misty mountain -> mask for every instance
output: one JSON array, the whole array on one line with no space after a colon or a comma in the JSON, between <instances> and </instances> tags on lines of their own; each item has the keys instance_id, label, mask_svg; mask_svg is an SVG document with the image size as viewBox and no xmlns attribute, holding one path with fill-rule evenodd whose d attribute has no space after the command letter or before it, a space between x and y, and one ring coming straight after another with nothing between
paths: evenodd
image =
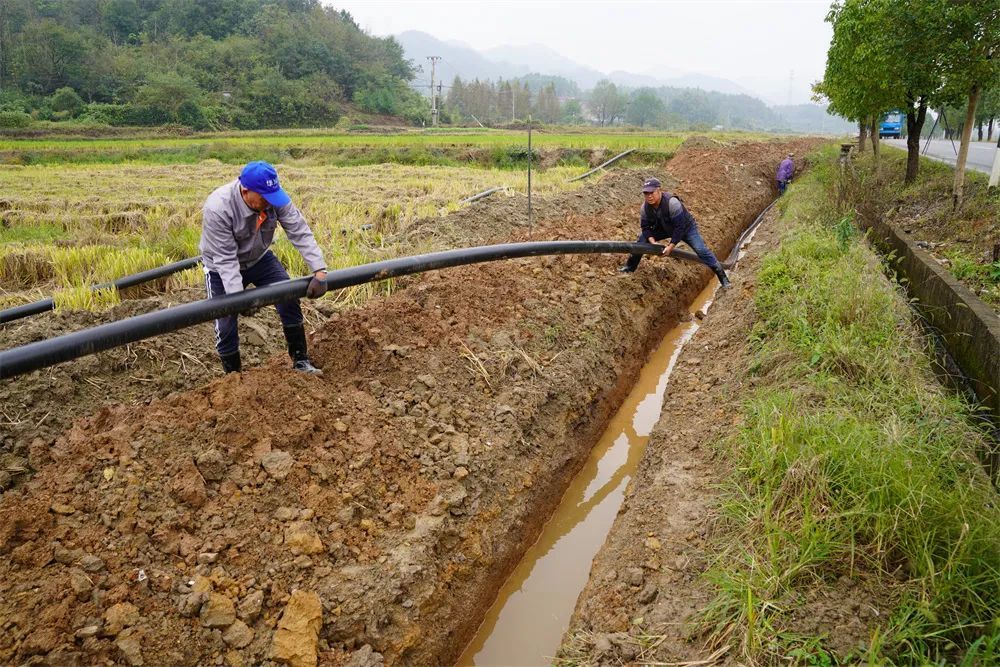
<instances>
[{"instance_id":1,"label":"misty mountain","mask_svg":"<svg viewBox=\"0 0 1000 667\"><path fill-rule=\"evenodd\" d=\"M438 64L438 78L447 84L456 74L464 80L483 79L518 78L530 73L559 76L574 81L584 90L591 89L599 80L607 78L617 85L629 88L664 86L698 88L708 91L756 96L753 92L728 79L695 73L684 73L674 68L664 67L662 76L621 71L605 73L578 63L543 45L538 44L521 46L505 45L485 50L481 52L453 40L445 41L420 31L407 31L395 36L406 52L404 56L423 68L423 73L418 78L421 85L429 85L430 71L426 56L438 55L443 57Z\"/></svg>"},{"instance_id":2,"label":"misty mountain","mask_svg":"<svg viewBox=\"0 0 1000 667\"><path fill-rule=\"evenodd\" d=\"M504 45L489 49L482 52L487 58L499 62L518 63L530 68L530 71L559 76L576 81L579 86L584 89L590 89L599 81L606 78L605 74L597 70L580 64L565 57L546 46L537 44L520 46Z\"/></svg>"}]
</instances>

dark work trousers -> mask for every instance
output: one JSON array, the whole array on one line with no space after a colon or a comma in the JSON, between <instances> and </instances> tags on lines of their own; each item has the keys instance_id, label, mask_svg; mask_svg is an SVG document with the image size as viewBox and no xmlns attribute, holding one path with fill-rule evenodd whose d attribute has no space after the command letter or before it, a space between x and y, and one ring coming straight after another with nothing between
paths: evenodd
<instances>
[{"instance_id":1,"label":"dark work trousers","mask_svg":"<svg viewBox=\"0 0 1000 667\"><path fill-rule=\"evenodd\" d=\"M784 180L777 180L777 184L779 195L783 195L787 188L788 181Z\"/></svg>"},{"instance_id":2,"label":"dark work trousers","mask_svg":"<svg viewBox=\"0 0 1000 667\"><path fill-rule=\"evenodd\" d=\"M723 268L714 254L705 243L696 226L692 226L690 230L683 240L698 256L701 261L710 268L717 273ZM639 254L629 256L626 266L633 271L637 268L643 256ZM641 243L647 243L647 238L641 231L636 242ZM658 241L669 237L653 236Z\"/></svg>"},{"instance_id":3,"label":"dark work trousers","mask_svg":"<svg viewBox=\"0 0 1000 667\"><path fill-rule=\"evenodd\" d=\"M244 289L249 285L260 287L289 279L289 275L273 252L268 250L254 265L240 271ZM216 344L220 356L232 354L239 350L239 342L237 322L238 316L234 314L215 320ZM284 328L303 324L303 316L298 300L276 304L276 308ZM222 280L217 272L211 271L206 276L206 286L209 298L221 297L225 294Z\"/></svg>"}]
</instances>

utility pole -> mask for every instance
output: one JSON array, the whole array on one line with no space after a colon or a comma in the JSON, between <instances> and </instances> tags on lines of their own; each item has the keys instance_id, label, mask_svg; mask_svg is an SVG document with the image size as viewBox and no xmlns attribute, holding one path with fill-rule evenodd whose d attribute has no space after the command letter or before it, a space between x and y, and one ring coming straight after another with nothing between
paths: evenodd
<instances>
[{"instance_id":1,"label":"utility pole","mask_svg":"<svg viewBox=\"0 0 1000 667\"><path fill-rule=\"evenodd\" d=\"M431 61L431 83L432 121L432 125L436 128L438 125L437 92L435 85L435 76L436 62L442 58L439 56L427 56L426 58Z\"/></svg>"},{"instance_id":2,"label":"utility pole","mask_svg":"<svg viewBox=\"0 0 1000 667\"><path fill-rule=\"evenodd\" d=\"M512 79L511 86L512 108L512 123L516 121L515 110L515 99L516 95L515 88L516 82Z\"/></svg>"},{"instance_id":3,"label":"utility pole","mask_svg":"<svg viewBox=\"0 0 1000 667\"><path fill-rule=\"evenodd\" d=\"M529 240L532 236L532 120L530 112L528 118L528 152L527 175L527 211L529 231Z\"/></svg>"}]
</instances>

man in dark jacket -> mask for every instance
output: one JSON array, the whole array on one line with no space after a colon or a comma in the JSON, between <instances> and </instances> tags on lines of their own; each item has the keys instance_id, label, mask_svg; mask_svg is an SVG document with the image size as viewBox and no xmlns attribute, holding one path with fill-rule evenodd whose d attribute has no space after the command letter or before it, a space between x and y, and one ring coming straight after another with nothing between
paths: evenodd
<instances>
[{"instance_id":1,"label":"man in dark jacket","mask_svg":"<svg viewBox=\"0 0 1000 667\"><path fill-rule=\"evenodd\" d=\"M239 178L216 189L205 201L200 245L208 295L213 298L242 291L247 285L262 286L289 279L289 275L270 248L278 224L282 226L288 239L300 253L314 275L307 289L307 297L317 298L326 292L326 266L322 251L304 217L280 186L274 167L265 162L250 162L242 171ZM308 357L302 311L297 300L276 305L283 328L293 368L306 373L321 374ZM225 372L240 372L241 364L236 314L215 320L216 345Z\"/></svg>"},{"instance_id":2,"label":"man in dark jacket","mask_svg":"<svg viewBox=\"0 0 1000 667\"><path fill-rule=\"evenodd\" d=\"M779 194L784 194L788 184L793 177L794 171L793 153L788 153L786 158L780 162L777 170L776 177Z\"/></svg>"},{"instance_id":3,"label":"man in dark jacket","mask_svg":"<svg viewBox=\"0 0 1000 667\"><path fill-rule=\"evenodd\" d=\"M641 231L636 242L641 243L647 242L652 244L662 239L671 239L662 252L666 255L670 255L678 242L683 241L694 250L703 263L715 272L723 289L729 289L730 282L722 266L712 251L707 246L701 236L694 219L679 198L668 192L664 194L659 179L651 178L644 182L643 187L644 202L640 213ZM636 270L643 255L631 255L626 264L618 270L623 273L631 273Z\"/></svg>"}]
</instances>

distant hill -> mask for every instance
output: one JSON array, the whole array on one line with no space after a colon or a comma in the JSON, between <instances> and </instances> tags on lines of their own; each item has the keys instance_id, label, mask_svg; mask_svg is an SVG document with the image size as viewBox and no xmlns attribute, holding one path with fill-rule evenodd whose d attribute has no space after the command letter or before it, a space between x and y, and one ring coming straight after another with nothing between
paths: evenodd
<instances>
[{"instance_id":1,"label":"distant hill","mask_svg":"<svg viewBox=\"0 0 1000 667\"><path fill-rule=\"evenodd\" d=\"M703 90L755 96L753 92L728 79L695 73L686 73L674 68L664 67L662 75L617 71L606 73L578 63L543 45L505 45L481 51L456 41L444 41L421 31L406 31L396 36L407 57L424 70L420 83L429 86L429 67L425 57L432 55L443 56L438 64L439 78L446 82L458 74L463 80L482 79L493 80L519 78L531 73L563 77L576 82L581 89L591 89L599 80L608 79L617 85L629 88L670 86L680 88L699 88Z\"/></svg>"},{"instance_id":2,"label":"distant hill","mask_svg":"<svg viewBox=\"0 0 1000 667\"><path fill-rule=\"evenodd\" d=\"M401 117L417 124L431 120L427 101L407 86L414 74L396 40L370 36L347 14L322 5L320 0L233 0L209 2L190 0L15 0L0 0L0 111L6 124L21 126L34 120L81 120L116 126L179 124L198 129L283 127L333 125L346 113L355 112Z\"/></svg>"}]
</instances>

